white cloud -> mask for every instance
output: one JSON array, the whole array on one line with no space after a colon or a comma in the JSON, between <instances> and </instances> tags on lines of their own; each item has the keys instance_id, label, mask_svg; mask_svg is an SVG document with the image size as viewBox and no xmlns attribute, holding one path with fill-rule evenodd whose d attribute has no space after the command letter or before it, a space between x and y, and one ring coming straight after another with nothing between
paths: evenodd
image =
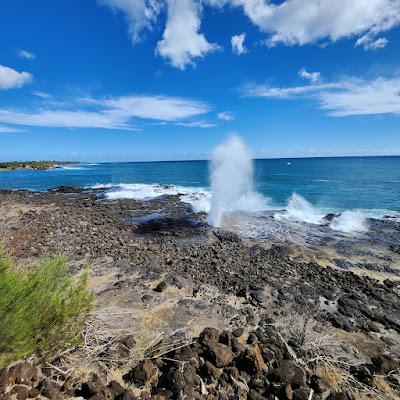
<instances>
[{"instance_id":1,"label":"white cloud","mask_svg":"<svg viewBox=\"0 0 400 400\"><path fill-rule=\"evenodd\" d=\"M231 121L235 119L235 118L233 113L229 111L224 111L226 112L221 112L217 114L218 119L225 121Z\"/></svg>"},{"instance_id":2,"label":"white cloud","mask_svg":"<svg viewBox=\"0 0 400 400\"><path fill-rule=\"evenodd\" d=\"M372 37L368 33L357 40L356 45L357 46L361 46L366 50L375 50L383 48L387 45L388 41L386 38L380 38L376 39Z\"/></svg>"},{"instance_id":3,"label":"white cloud","mask_svg":"<svg viewBox=\"0 0 400 400\"><path fill-rule=\"evenodd\" d=\"M318 81L319 80L321 75L320 72L309 72L304 68L303 68L299 70L298 75L301 77L314 83Z\"/></svg>"},{"instance_id":4,"label":"white cloud","mask_svg":"<svg viewBox=\"0 0 400 400\"><path fill-rule=\"evenodd\" d=\"M220 46L208 42L203 34L199 33L201 21L200 19L201 9L201 5L194 0L167 0L168 10L168 14L167 21L162 40L158 42L156 51L161 56L169 61L171 65L184 71L187 65L194 65L194 59L203 57L208 53L218 50Z\"/></svg>"},{"instance_id":5,"label":"white cloud","mask_svg":"<svg viewBox=\"0 0 400 400\"><path fill-rule=\"evenodd\" d=\"M272 87L267 85L249 84L245 85L243 89L243 95L247 97L261 97L275 99L290 99L297 98L303 96L311 95L316 92L324 90L336 89L338 85L334 83L324 83L322 84L318 84L301 86L287 87Z\"/></svg>"},{"instance_id":6,"label":"white cloud","mask_svg":"<svg viewBox=\"0 0 400 400\"><path fill-rule=\"evenodd\" d=\"M0 109L0 122L13 125L71 128L96 128L130 130L138 129L131 122L137 120L153 120L169 122L191 123L188 119L205 114L210 111L208 105L202 102L194 100L174 97L160 96L124 96L126 97L97 99L91 98L79 99L74 105L76 109L37 109L30 112L12 109ZM197 123L193 122L194 127Z\"/></svg>"},{"instance_id":7,"label":"white cloud","mask_svg":"<svg viewBox=\"0 0 400 400\"><path fill-rule=\"evenodd\" d=\"M34 91L33 93L34 95L43 99L51 99L52 97L53 96L45 92L41 91Z\"/></svg>"},{"instance_id":8,"label":"white cloud","mask_svg":"<svg viewBox=\"0 0 400 400\"><path fill-rule=\"evenodd\" d=\"M200 120L200 121L183 122L179 122L175 124L175 125L193 128L212 128L218 126L215 124L211 123L207 121Z\"/></svg>"},{"instance_id":9,"label":"white cloud","mask_svg":"<svg viewBox=\"0 0 400 400\"><path fill-rule=\"evenodd\" d=\"M318 102L320 108L326 111L328 115L338 117L361 115L370 115L387 114L400 115L400 77L388 78L380 77L371 81L353 78L346 78L336 82L326 83L317 83L304 86L284 87L270 87L266 85L248 85L244 87L244 95L252 97L261 97L273 99L311 99Z\"/></svg>"},{"instance_id":10,"label":"white cloud","mask_svg":"<svg viewBox=\"0 0 400 400\"><path fill-rule=\"evenodd\" d=\"M11 68L4 66L0 65L0 90L7 90L13 88L20 88L28 83L32 82L33 78L31 74L27 72L19 72Z\"/></svg>"},{"instance_id":11,"label":"white cloud","mask_svg":"<svg viewBox=\"0 0 400 400\"><path fill-rule=\"evenodd\" d=\"M323 91L320 95L321 108L328 111L328 115L335 116L366 115L381 114L400 114L400 78L386 79L382 77L372 81L359 80L343 82L343 88L332 93Z\"/></svg>"},{"instance_id":12,"label":"white cloud","mask_svg":"<svg viewBox=\"0 0 400 400\"><path fill-rule=\"evenodd\" d=\"M113 98L95 99L87 98L82 100L87 103L102 105L108 109L108 113L115 115L120 115L145 119L149 119L167 121L175 121L182 119L189 118L207 113L209 109L208 105L202 102L194 100L176 97L160 96L122 96L124 97Z\"/></svg>"},{"instance_id":13,"label":"white cloud","mask_svg":"<svg viewBox=\"0 0 400 400\"><path fill-rule=\"evenodd\" d=\"M1 126L0 124L0 133L9 133L22 132L23 130L11 127L5 126Z\"/></svg>"},{"instance_id":14,"label":"white cloud","mask_svg":"<svg viewBox=\"0 0 400 400\"><path fill-rule=\"evenodd\" d=\"M36 57L37 56L33 53L26 50L20 49L22 50L19 50L18 54L20 58L29 59L35 59Z\"/></svg>"},{"instance_id":15,"label":"white cloud","mask_svg":"<svg viewBox=\"0 0 400 400\"><path fill-rule=\"evenodd\" d=\"M246 46L245 48L244 43L246 35L245 33L241 33L240 35L236 35L232 36L231 40L232 52L239 55L246 53L247 51Z\"/></svg>"},{"instance_id":16,"label":"white cloud","mask_svg":"<svg viewBox=\"0 0 400 400\"><path fill-rule=\"evenodd\" d=\"M127 20L129 35L134 44L141 40L143 30L152 30L156 23L160 10L167 9L167 20L162 39L158 41L155 52L175 67L183 70L189 65L194 65L196 60L221 48L218 44L210 43L200 30L203 7L219 7L221 11L225 5L241 8L255 26L266 35L265 43L270 47L283 44L288 46L335 42L342 39L356 38L356 46L361 46L366 50L374 50L382 48L389 42L380 34L400 25L400 0L282 0L278 2L271 0L98 0L99 4L107 6L116 12L121 11ZM238 54L246 53L244 33L231 37L232 51Z\"/></svg>"},{"instance_id":17,"label":"white cloud","mask_svg":"<svg viewBox=\"0 0 400 400\"><path fill-rule=\"evenodd\" d=\"M280 43L287 45L303 45L327 39L334 42L340 39L367 34L373 37L382 32L387 31L400 24L400 0L286 0L279 3L279 4L264 0L207 0L210 5L219 6L226 4L243 7L244 12L261 31L266 32L269 36L266 42L269 46L274 46Z\"/></svg>"},{"instance_id":18,"label":"white cloud","mask_svg":"<svg viewBox=\"0 0 400 400\"><path fill-rule=\"evenodd\" d=\"M46 110L31 112L24 112L6 109L0 109L0 122L17 125L32 126L70 128L94 128L117 129L134 129L133 127L125 123L125 121L121 119L115 118L103 112L90 112L82 110L75 110L71 111L67 110Z\"/></svg>"},{"instance_id":19,"label":"white cloud","mask_svg":"<svg viewBox=\"0 0 400 400\"><path fill-rule=\"evenodd\" d=\"M146 29L151 30L157 18L160 8L159 2L155 0L98 0L98 4L110 7L115 12L119 11L124 14L128 27L128 32L131 39L134 44L141 41L141 32Z\"/></svg>"}]
</instances>

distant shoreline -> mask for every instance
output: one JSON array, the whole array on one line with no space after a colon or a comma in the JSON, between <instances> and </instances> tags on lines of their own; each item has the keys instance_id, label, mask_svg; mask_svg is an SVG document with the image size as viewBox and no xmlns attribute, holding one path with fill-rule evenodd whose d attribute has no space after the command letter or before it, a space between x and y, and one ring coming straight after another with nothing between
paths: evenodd
<instances>
[{"instance_id":1,"label":"distant shoreline","mask_svg":"<svg viewBox=\"0 0 400 400\"><path fill-rule=\"evenodd\" d=\"M14 161L12 162L0 162L0 171L4 171L27 170L46 170L60 168L65 165L77 164L74 162L50 161L28 161L18 162Z\"/></svg>"},{"instance_id":2,"label":"distant shoreline","mask_svg":"<svg viewBox=\"0 0 400 400\"><path fill-rule=\"evenodd\" d=\"M212 159L190 159L164 160L133 160L97 161L90 161L86 160L61 162L53 161L40 161L18 162L13 161L11 162L5 161L0 163L0 171L7 170L2 168L1 165L6 164L12 164L16 163L21 164L46 163L52 163L56 165L48 168L29 168L32 169L46 169L57 168L64 165L89 164L92 163L101 164L105 164L142 163L163 163L186 162L208 162ZM261 158L257 157L252 159L255 161L261 161L266 160L270 161L279 160L298 160L321 159L365 159L388 158L399 158L400 154L396 155L350 155L324 156L282 157L269 157ZM17 168L21 170L26 168Z\"/></svg>"}]
</instances>

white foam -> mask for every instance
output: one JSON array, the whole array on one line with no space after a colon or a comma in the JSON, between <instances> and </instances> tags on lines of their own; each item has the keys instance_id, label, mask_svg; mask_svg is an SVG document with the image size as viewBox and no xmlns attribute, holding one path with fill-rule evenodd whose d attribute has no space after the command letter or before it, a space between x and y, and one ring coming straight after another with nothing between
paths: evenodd
<instances>
[{"instance_id":1,"label":"white foam","mask_svg":"<svg viewBox=\"0 0 400 400\"><path fill-rule=\"evenodd\" d=\"M167 186L152 184L120 184L105 193L108 200L124 199L122 198L128 199L145 200L155 198L166 195L174 195L179 194L178 189L174 186Z\"/></svg>"},{"instance_id":2,"label":"white foam","mask_svg":"<svg viewBox=\"0 0 400 400\"><path fill-rule=\"evenodd\" d=\"M118 184L114 184L110 183L108 184L97 184L84 187L87 189L108 189L113 187L118 186Z\"/></svg>"},{"instance_id":3,"label":"white foam","mask_svg":"<svg viewBox=\"0 0 400 400\"><path fill-rule=\"evenodd\" d=\"M312 224L319 224L323 223L323 218L325 214L320 210L313 206L313 205L300 195L294 192L289 199L286 208L283 212L279 212L274 214L274 218L279 219L283 219L291 221L311 223Z\"/></svg>"},{"instance_id":4,"label":"white foam","mask_svg":"<svg viewBox=\"0 0 400 400\"><path fill-rule=\"evenodd\" d=\"M182 202L190 204L192 208L195 213L209 213L211 206L211 195L209 191L203 190L199 190L197 191L193 191L182 196L179 198Z\"/></svg>"},{"instance_id":5,"label":"white foam","mask_svg":"<svg viewBox=\"0 0 400 400\"><path fill-rule=\"evenodd\" d=\"M347 210L342 213L338 217L334 218L330 224L331 229L347 233L356 232L364 232L368 231L367 217L364 213L358 210Z\"/></svg>"},{"instance_id":6,"label":"white foam","mask_svg":"<svg viewBox=\"0 0 400 400\"><path fill-rule=\"evenodd\" d=\"M64 166L58 169L65 170L79 170L88 169L81 166Z\"/></svg>"},{"instance_id":7,"label":"white foam","mask_svg":"<svg viewBox=\"0 0 400 400\"><path fill-rule=\"evenodd\" d=\"M106 189L105 197L110 200L125 199L144 200L148 200L168 195L180 195L180 200L185 203L190 204L194 212L197 213L203 212L208 213L210 209L210 192L204 188L182 187L173 185L143 184L135 183L137 184L97 184L89 187L93 189Z\"/></svg>"}]
</instances>

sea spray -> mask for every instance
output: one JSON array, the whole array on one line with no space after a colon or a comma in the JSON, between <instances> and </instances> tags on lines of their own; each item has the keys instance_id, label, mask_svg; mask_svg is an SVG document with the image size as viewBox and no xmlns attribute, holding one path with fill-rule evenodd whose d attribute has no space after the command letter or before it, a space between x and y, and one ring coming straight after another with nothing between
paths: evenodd
<instances>
[{"instance_id":1,"label":"sea spray","mask_svg":"<svg viewBox=\"0 0 400 400\"><path fill-rule=\"evenodd\" d=\"M302 222L313 224L327 224L327 220L324 217L325 213L313 205L300 195L294 192L289 199L285 210L274 214L274 218L280 220L284 219L289 221ZM332 230L348 233L355 232L364 232L368 231L367 217L364 213L358 210L345 210L328 224Z\"/></svg>"},{"instance_id":2,"label":"sea spray","mask_svg":"<svg viewBox=\"0 0 400 400\"><path fill-rule=\"evenodd\" d=\"M221 225L223 214L227 212L240 211L260 211L265 209L266 199L261 195L253 191L253 163L249 152L241 138L237 136L231 136L226 142L218 146L213 153L210 169L211 190L212 194L210 211L208 217L208 223L213 226L218 227Z\"/></svg>"},{"instance_id":3,"label":"sea spray","mask_svg":"<svg viewBox=\"0 0 400 400\"><path fill-rule=\"evenodd\" d=\"M294 192L289 199L286 208L284 212L277 213L273 216L277 219L285 219L291 221L296 221L309 223L314 224L321 224L324 214L322 213L302 196Z\"/></svg>"},{"instance_id":4,"label":"sea spray","mask_svg":"<svg viewBox=\"0 0 400 400\"><path fill-rule=\"evenodd\" d=\"M364 232L368 231L368 225L366 216L361 211L357 210L348 210L341 213L339 217L334 218L330 225L331 229L347 233L356 232Z\"/></svg>"}]
</instances>

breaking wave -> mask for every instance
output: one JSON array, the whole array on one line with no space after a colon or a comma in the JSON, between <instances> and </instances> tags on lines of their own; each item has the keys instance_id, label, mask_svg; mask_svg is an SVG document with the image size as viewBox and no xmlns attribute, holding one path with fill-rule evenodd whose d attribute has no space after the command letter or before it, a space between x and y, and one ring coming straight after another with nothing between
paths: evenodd
<instances>
[{"instance_id":1,"label":"breaking wave","mask_svg":"<svg viewBox=\"0 0 400 400\"><path fill-rule=\"evenodd\" d=\"M274 217L277 219L285 219L290 221L294 221L303 222L314 224L320 224L323 222L323 218L325 214L320 211L304 198L300 195L294 192L289 199L285 210L282 212L275 213Z\"/></svg>"},{"instance_id":2,"label":"breaking wave","mask_svg":"<svg viewBox=\"0 0 400 400\"><path fill-rule=\"evenodd\" d=\"M367 219L366 215L362 212L358 210L351 211L347 210L340 214L338 217L334 218L330 224L331 229L339 231L348 233L353 232L364 232L368 231L368 226Z\"/></svg>"},{"instance_id":3,"label":"breaking wave","mask_svg":"<svg viewBox=\"0 0 400 400\"><path fill-rule=\"evenodd\" d=\"M288 200L285 208L280 210L276 205L271 205L267 198L254 191L250 191L239 197L225 207L224 212L228 213L236 211L246 211L254 214L254 218L257 218L257 214L266 212L277 220L292 222L298 222L317 225L324 225L335 231L347 233L368 231L368 218L382 219L389 218L400 220L399 212L381 209L371 210L338 210L318 208L297 193L293 193ZM189 204L195 213L210 213L212 201L212 195L209 189L202 187L185 187L173 185L149 184L140 183L128 184L117 184L109 183L90 186L91 189L105 189L105 196L108 200L131 199L144 201L165 196L178 195L181 202ZM334 217L329 221L324 217L330 213L336 213Z\"/></svg>"},{"instance_id":4,"label":"breaking wave","mask_svg":"<svg viewBox=\"0 0 400 400\"><path fill-rule=\"evenodd\" d=\"M210 210L210 206L211 194L206 188L198 188L182 187L173 185L145 184L136 183L134 184L97 184L90 187L92 189L106 189L105 196L108 200L128 199L141 200L150 200L156 198L173 195L180 195L180 200L185 203L190 204L194 212L197 213L203 212L207 214Z\"/></svg>"},{"instance_id":5,"label":"breaking wave","mask_svg":"<svg viewBox=\"0 0 400 400\"><path fill-rule=\"evenodd\" d=\"M382 218L386 215L385 210L372 210L368 211L356 210L345 210L341 212L336 211L337 215L330 222L324 217L328 214L336 210L329 210L317 208L300 195L294 192L289 199L285 210L273 214L275 219L309 223L309 224L328 225L333 230L346 233L357 232L368 232L368 225L367 221L368 217L375 218Z\"/></svg>"}]
</instances>

